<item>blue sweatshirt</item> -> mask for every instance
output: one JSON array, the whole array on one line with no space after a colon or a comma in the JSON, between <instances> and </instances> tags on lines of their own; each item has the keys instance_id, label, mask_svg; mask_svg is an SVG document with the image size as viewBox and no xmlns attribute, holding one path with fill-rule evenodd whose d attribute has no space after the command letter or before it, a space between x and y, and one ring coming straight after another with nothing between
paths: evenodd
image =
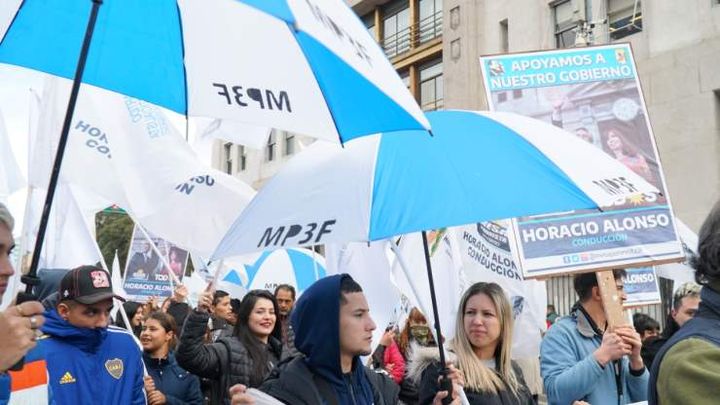
<instances>
[{"instance_id":1,"label":"blue sweatshirt","mask_svg":"<svg viewBox=\"0 0 720 405\"><path fill-rule=\"evenodd\" d=\"M75 327L64 320L53 309L45 312L46 321L41 330L48 336L41 340L33 350L43 350L47 364L49 383L55 402L59 405L68 404L76 405L89 404L146 404L146 399L143 380L144 370L141 351L131 334L125 330L111 326L107 328L93 329Z\"/></svg>"},{"instance_id":2,"label":"blue sweatshirt","mask_svg":"<svg viewBox=\"0 0 720 405\"><path fill-rule=\"evenodd\" d=\"M295 347L306 356L305 360L308 367L315 375L325 380L335 392L340 405L373 405L373 394L372 387L365 373L364 368L358 356L353 359L352 371L346 374L342 373L340 361L340 337L339 324L340 302L340 281L345 275L334 275L319 280L306 290L296 303L291 316L291 322L295 335Z\"/></svg>"}]
</instances>

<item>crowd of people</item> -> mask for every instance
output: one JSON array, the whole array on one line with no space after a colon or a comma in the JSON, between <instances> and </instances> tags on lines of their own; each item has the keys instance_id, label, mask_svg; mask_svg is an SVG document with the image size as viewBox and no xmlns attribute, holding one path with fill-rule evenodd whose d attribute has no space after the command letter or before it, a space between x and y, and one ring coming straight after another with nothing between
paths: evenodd
<instances>
[{"instance_id":1,"label":"crowd of people","mask_svg":"<svg viewBox=\"0 0 720 405\"><path fill-rule=\"evenodd\" d=\"M222 291L205 290L194 308L187 304L187 290L180 284L165 302L123 302L123 316L110 319L114 300L125 301L113 293L110 274L99 266L87 265L67 271L58 282L51 300L23 302L0 312L0 404L255 404L265 394L285 404L385 405L390 404L535 404L539 399L529 390L524 372L512 358L513 312L505 291L496 283L478 282L469 287L461 297L454 329L448 339L435 336L424 314L413 307L403 325L387 326L376 348L371 345L376 327L361 286L346 273L319 279L298 297L292 285L279 285L274 292L253 289L240 300ZM706 403L716 397L720 376L720 204L714 208L700 231L699 255L692 259L699 285L688 284L676 289L664 331L657 321L644 314L636 314L633 326L608 327L597 279L593 273L574 276L574 287L579 299L567 316L558 316L554 307L548 306L548 329L540 346L540 372L549 404L624 404L648 400L650 404ZM14 245L12 236L13 218L4 206L0 205L0 294L14 272L9 258ZM613 272L622 297L623 269ZM440 361L439 344L445 349L445 365Z\"/></svg>"}]
</instances>

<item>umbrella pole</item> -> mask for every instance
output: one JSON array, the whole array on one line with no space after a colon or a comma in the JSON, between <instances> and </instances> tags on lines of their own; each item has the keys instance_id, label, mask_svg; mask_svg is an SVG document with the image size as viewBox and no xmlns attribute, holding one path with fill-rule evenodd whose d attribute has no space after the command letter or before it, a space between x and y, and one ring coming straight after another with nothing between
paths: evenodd
<instances>
[{"instance_id":1,"label":"umbrella pole","mask_svg":"<svg viewBox=\"0 0 720 405\"><path fill-rule=\"evenodd\" d=\"M37 269L49 220L50 213L58 180L65 149L67 143L69 131L86 62L99 10L103 0L92 0L92 7L76 69L70 96L53 166L38 231L29 272L22 277L22 282L26 284L25 301L31 295L33 286L38 284ZM18 303L23 300L22 293L18 295Z\"/></svg>"},{"instance_id":2,"label":"umbrella pole","mask_svg":"<svg viewBox=\"0 0 720 405\"><path fill-rule=\"evenodd\" d=\"M441 331L439 316L431 265L430 254L428 244L426 231L422 231L422 236L424 252L432 305L434 321L438 342L438 346L441 368L440 376L441 374L440 389L448 391L448 396L443 400L443 404L452 402L452 383L448 376L448 371L446 363Z\"/></svg>"}]
</instances>

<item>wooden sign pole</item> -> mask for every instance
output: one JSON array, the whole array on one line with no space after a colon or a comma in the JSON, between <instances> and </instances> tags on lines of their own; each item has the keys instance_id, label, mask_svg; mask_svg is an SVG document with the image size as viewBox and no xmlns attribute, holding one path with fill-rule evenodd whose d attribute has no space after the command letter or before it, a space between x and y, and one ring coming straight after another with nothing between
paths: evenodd
<instances>
[{"instance_id":1,"label":"wooden sign pole","mask_svg":"<svg viewBox=\"0 0 720 405\"><path fill-rule=\"evenodd\" d=\"M609 330L611 330L615 327L628 324L628 319L624 316L624 312L621 297L616 285L612 270L596 271L596 275L600 292L602 298L604 310Z\"/></svg>"}]
</instances>

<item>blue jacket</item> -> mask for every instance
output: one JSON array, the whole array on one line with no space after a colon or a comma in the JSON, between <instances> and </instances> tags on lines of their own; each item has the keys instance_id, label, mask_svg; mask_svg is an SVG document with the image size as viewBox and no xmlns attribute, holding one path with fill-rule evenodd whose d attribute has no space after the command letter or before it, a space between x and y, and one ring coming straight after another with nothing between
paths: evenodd
<instances>
[{"instance_id":1,"label":"blue jacket","mask_svg":"<svg viewBox=\"0 0 720 405\"><path fill-rule=\"evenodd\" d=\"M295 336L295 347L306 356L305 361L307 368L315 375L325 381L334 392L340 405L372 405L374 398L373 389L362 364L359 356L354 358L352 372L343 375L340 362L339 330L340 296L340 281L344 275L334 275L319 280L306 290L296 303L291 316L291 321Z\"/></svg>"},{"instance_id":2,"label":"blue jacket","mask_svg":"<svg viewBox=\"0 0 720 405\"><path fill-rule=\"evenodd\" d=\"M594 357L593 352L601 346L602 335L597 333L589 320L580 309L576 309L570 316L559 319L548 331L541 344L541 371L549 404L568 405L577 400L583 400L593 405L618 405L618 393L614 368L611 364L601 367ZM624 357L621 361L621 376L624 404L646 400L649 374L645 368L639 376L630 372L628 359Z\"/></svg>"},{"instance_id":3,"label":"blue jacket","mask_svg":"<svg viewBox=\"0 0 720 405\"><path fill-rule=\"evenodd\" d=\"M46 321L42 328L47 337L40 340L34 350L43 350L46 357L49 382L54 400L58 405L69 404L75 405L90 404L146 404L146 399L143 382L144 370L140 348L130 333L125 330L111 326L105 329L91 329L75 327L63 320L54 309L45 312Z\"/></svg>"},{"instance_id":4,"label":"blue jacket","mask_svg":"<svg viewBox=\"0 0 720 405\"><path fill-rule=\"evenodd\" d=\"M11 384L10 377L5 373L0 373L0 405L5 405L9 401L10 393L10 382Z\"/></svg>"},{"instance_id":5,"label":"blue jacket","mask_svg":"<svg viewBox=\"0 0 720 405\"><path fill-rule=\"evenodd\" d=\"M178 364L173 353L169 353L166 359L159 359L151 358L148 353L144 353L143 359L149 375L151 376L157 389L165 395L167 405L203 405L203 397L200 386L200 381L198 377L181 368Z\"/></svg>"}]
</instances>

